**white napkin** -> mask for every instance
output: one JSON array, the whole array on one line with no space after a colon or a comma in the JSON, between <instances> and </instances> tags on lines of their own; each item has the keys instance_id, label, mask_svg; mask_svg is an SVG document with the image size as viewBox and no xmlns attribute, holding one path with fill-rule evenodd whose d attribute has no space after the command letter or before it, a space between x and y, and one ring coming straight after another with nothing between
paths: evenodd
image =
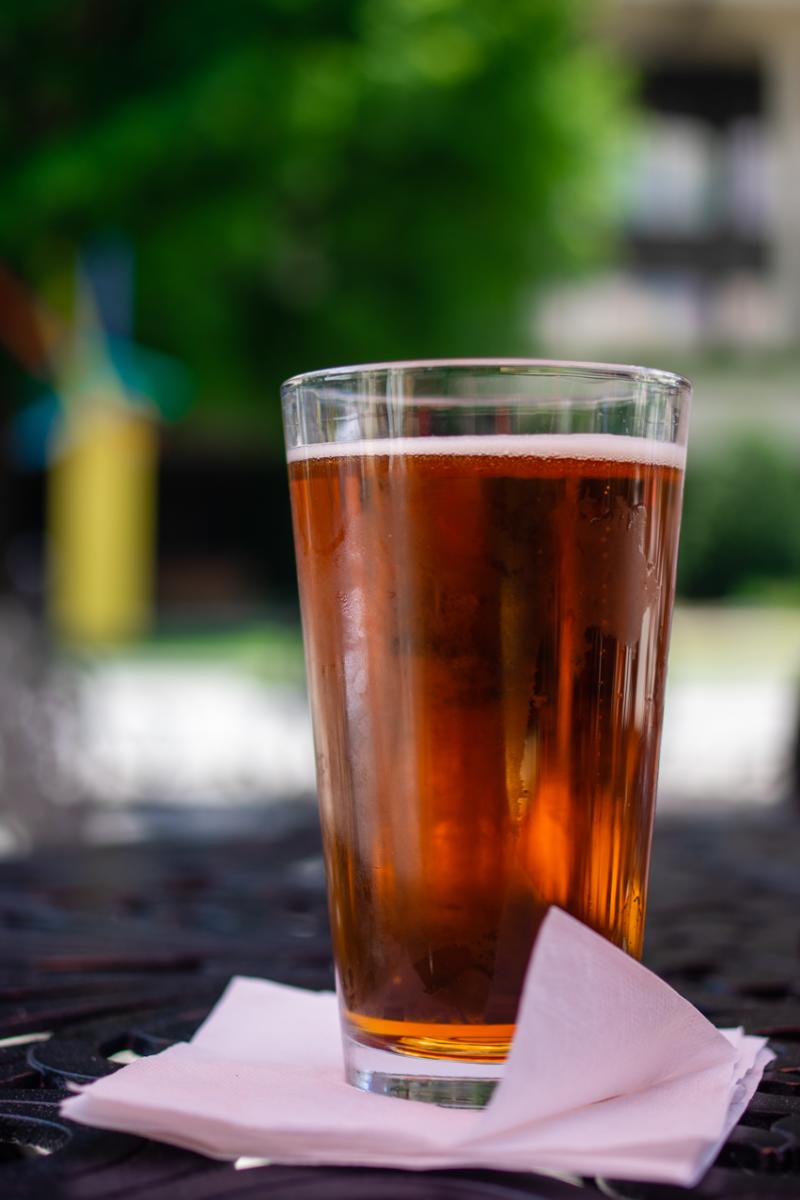
<instances>
[{"instance_id":1,"label":"white napkin","mask_svg":"<svg viewBox=\"0 0 800 1200\"><path fill-rule=\"evenodd\" d=\"M472 1167L637 1179L693 1186L701 1177L750 1100L771 1054L764 1039L744 1035L741 1030L716 1030L694 1007L651 972L561 910L551 909L542 926L527 973L514 1041L501 1083L484 1112L456 1110L361 1092L345 1083L336 997L253 979L235 978L193 1040L139 1060L90 1085L61 1106L65 1116L85 1124L147 1136L225 1159L251 1157L287 1164L389 1167L411 1169Z\"/></svg>"}]
</instances>

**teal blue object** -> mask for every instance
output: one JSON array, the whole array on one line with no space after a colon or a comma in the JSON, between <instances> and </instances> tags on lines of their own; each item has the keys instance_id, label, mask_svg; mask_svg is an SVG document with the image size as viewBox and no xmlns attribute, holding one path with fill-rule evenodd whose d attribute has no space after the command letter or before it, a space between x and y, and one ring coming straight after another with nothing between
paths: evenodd
<instances>
[{"instance_id":1,"label":"teal blue object","mask_svg":"<svg viewBox=\"0 0 800 1200\"><path fill-rule=\"evenodd\" d=\"M106 347L115 370L132 404L143 403L154 405L162 418L170 423L180 419L191 405L191 375L180 361L168 355L141 347L127 339L110 336L106 340Z\"/></svg>"},{"instance_id":2,"label":"teal blue object","mask_svg":"<svg viewBox=\"0 0 800 1200\"><path fill-rule=\"evenodd\" d=\"M10 423L9 440L9 454L14 465L28 471L43 470L47 463L47 450L51 435L60 415L60 404L55 394L51 392L38 397L14 415Z\"/></svg>"},{"instance_id":3,"label":"teal blue object","mask_svg":"<svg viewBox=\"0 0 800 1200\"><path fill-rule=\"evenodd\" d=\"M182 418L191 405L192 390L190 373L178 360L164 354L137 346L126 339L113 337L106 340L106 347L115 372L132 406L153 407L164 421L172 423ZM48 461L48 449L55 427L61 416L62 408L60 399L54 391L42 393L15 414L11 421L9 450L12 462L23 470L44 470Z\"/></svg>"}]
</instances>

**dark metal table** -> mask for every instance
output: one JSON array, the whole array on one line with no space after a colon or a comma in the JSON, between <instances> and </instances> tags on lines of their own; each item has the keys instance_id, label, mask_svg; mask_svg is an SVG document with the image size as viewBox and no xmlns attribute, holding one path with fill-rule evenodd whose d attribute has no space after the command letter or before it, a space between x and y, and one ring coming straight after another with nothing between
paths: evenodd
<instances>
[{"instance_id":1,"label":"dark metal table","mask_svg":"<svg viewBox=\"0 0 800 1200\"><path fill-rule=\"evenodd\" d=\"M303 1200L439 1200L575 1196L573 1186L540 1177L481 1172L416 1173L267 1167L244 1171L141 1139L75 1127L57 1115L68 1081L86 1081L118 1068L114 1056L126 1050L149 1054L190 1035L233 973L261 975L306 987L332 985L322 872L315 813L303 804L263 810L259 836L48 853L0 865L0 1191L1 1200L186 1200L291 1196ZM768 1034L778 1054L744 1118L695 1194L704 1197L800 1197L800 821L787 815L743 823L672 821L657 830L646 961L719 1024L744 1024L749 1032ZM601 1184L606 1195L642 1200L686 1197L684 1189L614 1182ZM586 1181L585 1190L598 1195L596 1182Z\"/></svg>"}]
</instances>

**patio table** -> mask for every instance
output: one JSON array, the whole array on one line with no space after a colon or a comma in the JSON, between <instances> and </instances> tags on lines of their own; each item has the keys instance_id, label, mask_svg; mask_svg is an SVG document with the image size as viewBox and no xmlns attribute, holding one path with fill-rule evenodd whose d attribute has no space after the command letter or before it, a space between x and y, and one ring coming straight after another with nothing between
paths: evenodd
<instances>
[{"instance_id":1,"label":"patio table","mask_svg":"<svg viewBox=\"0 0 800 1200\"><path fill-rule=\"evenodd\" d=\"M171 839L123 846L41 850L29 858L0 863L0 1198L12 1200L200 1200L267 1197L271 1200L449 1200L575 1197L575 1186L539 1176L467 1171L419 1173L268 1166L245 1170L142 1139L78 1127L59 1117L58 1106L70 1082L85 1082L118 1068L127 1053L149 1054L190 1036L234 973L262 976L305 987L333 986L318 826L312 805L287 802L250 813L251 828L234 837ZM705 1197L800 1197L800 819L789 812L714 820L673 818L657 827L645 961L720 1025L743 1024L748 1032L768 1035L777 1055L744 1117L694 1195ZM585 1180L584 1193L640 1200L679 1200L685 1189L627 1182Z\"/></svg>"}]
</instances>

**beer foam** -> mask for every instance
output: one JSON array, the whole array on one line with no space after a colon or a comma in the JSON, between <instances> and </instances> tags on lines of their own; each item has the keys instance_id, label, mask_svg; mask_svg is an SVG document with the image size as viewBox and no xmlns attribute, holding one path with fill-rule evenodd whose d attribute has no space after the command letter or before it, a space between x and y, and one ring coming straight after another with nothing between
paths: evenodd
<instances>
[{"instance_id":1,"label":"beer foam","mask_svg":"<svg viewBox=\"0 0 800 1200\"><path fill-rule=\"evenodd\" d=\"M288 462L348 457L382 456L501 457L519 457L631 463L650 466L672 467L681 470L685 468L686 448L675 444L633 436L599 433L547 434L462 435L387 438L335 443L321 443L288 449Z\"/></svg>"}]
</instances>

